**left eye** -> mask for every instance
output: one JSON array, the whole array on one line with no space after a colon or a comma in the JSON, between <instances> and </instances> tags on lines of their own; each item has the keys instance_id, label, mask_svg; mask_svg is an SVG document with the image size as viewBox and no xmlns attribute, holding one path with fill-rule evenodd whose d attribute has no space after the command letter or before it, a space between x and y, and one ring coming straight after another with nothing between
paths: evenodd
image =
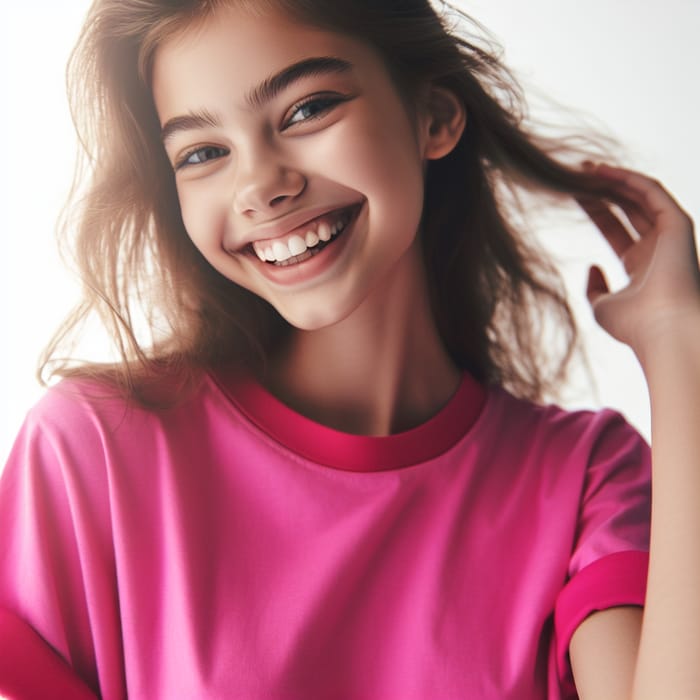
<instances>
[{"instance_id":1,"label":"left eye","mask_svg":"<svg viewBox=\"0 0 700 700\"><path fill-rule=\"evenodd\" d=\"M342 97L322 96L312 98L292 108L290 116L285 123L285 127L313 120L319 118L329 111L335 106L342 101Z\"/></svg>"}]
</instances>

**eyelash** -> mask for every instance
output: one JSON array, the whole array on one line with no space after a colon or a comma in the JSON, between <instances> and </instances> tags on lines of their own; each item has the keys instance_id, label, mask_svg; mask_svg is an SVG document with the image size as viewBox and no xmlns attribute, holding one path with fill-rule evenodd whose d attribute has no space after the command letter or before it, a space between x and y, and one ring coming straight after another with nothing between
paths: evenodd
<instances>
[{"instance_id":1,"label":"eyelash","mask_svg":"<svg viewBox=\"0 0 700 700\"><path fill-rule=\"evenodd\" d=\"M293 106L290 110L291 114L289 118L285 120L283 128L288 128L296 124L308 122L320 118L340 103L346 101L348 98L338 95L332 95L316 95L305 99ZM292 118L302 110L312 105L321 105L321 107L316 113L309 117L305 118L299 122L292 122Z\"/></svg>"},{"instance_id":2,"label":"eyelash","mask_svg":"<svg viewBox=\"0 0 700 700\"><path fill-rule=\"evenodd\" d=\"M303 100L292 107L290 117L285 120L282 126L283 130L321 118L340 103L346 101L345 97L338 95L317 95ZM197 147L184 154L175 166L175 170L193 166L205 164L211 160L228 155L228 149L209 145L202 147ZM321 105L319 109L313 114L296 122L292 121L295 115L311 105ZM187 162L195 155L201 156L209 152L210 157L195 163ZM212 151L217 155L212 155Z\"/></svg>"},{"instance_id":3,"label":"eyelash","mask_svg":"<svg viewBox=\"0 0 700 700\"><path fill-rule=\"evenodd\" d=\"M205 146L203 147L198 147L189 151L181 157L181 159L175 164L175 170L198 165L202 165L217 157L221 157L227 154L228 150L222 147L212 146ZM218 155L208 158L197 163L190 163L188 162L193 156L205 154L207 152L216 152Z\"/></svg>"}]
</instances>

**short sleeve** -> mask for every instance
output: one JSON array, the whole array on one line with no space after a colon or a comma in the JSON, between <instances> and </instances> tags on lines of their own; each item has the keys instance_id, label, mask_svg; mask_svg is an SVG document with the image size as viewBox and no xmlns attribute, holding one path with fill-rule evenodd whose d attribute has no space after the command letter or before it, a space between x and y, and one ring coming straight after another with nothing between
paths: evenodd
<instances>
[{"instance_id":1,"label":"short sleeve","mask_svg":"<svg viewBox=\"0 0 700 700\"><path fill-rule=\"evenodd\" d=\"M29 641L23 648L36 650L39 658L50 659L31 638L32 631L85 683L95 692L99 686L96 652L110 642L95 637L94 617L109 617L118 614L113 582L116 578L113 554L110 545L109 514L99 436L77 401L55 391L27 416L0 479L0 612L10 623L2 625L0 644L7 646L15 639Z\"/></svg>"},{"instance_id":2,"label":"short sleeve","mask_svg":"<svg viewBox=\"0 0 700 700\"><path fill-rule=\"evenodd\" d=\"M595 416L591 427L593 438L584 478L574 542L568 572L567 582L557 598L555 609L555 634L558 674L565 689L574 690L568 655L569 644L574 631L587 616L596 611L624 605L643 605L645 598L650 529L651 493L651 463L649 447L642 437L617 413L604 411Z\"/></svg>"}]
</instances>

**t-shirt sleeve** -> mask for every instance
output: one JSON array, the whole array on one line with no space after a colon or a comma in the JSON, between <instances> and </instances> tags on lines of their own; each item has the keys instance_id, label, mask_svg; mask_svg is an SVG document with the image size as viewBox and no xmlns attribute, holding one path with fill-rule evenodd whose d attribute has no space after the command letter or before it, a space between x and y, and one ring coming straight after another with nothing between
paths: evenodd
<instances>
[{"instance_id":1,"label":"t-shirt sleeve","mask_svg":"<svg viewBox=\"0 0 700 700\"><path fill-rule=\"evenodd\" d=\"M578 625L593 612L623 605L643 605L645 599L650 527L651 491L651 463L649 447L642 437L617 413L604 411L594 417L589 432L591 447L583 481L575 536L566 583L558 597L555 608L555 638L558 673L563 687L573 691L574 687L568 655L569 643Z\"/></svg>"},{"instance_id":2,"label":"t-shirt sleeve","mask_svg":"<svg viewBox=\"0 0 700 700\"><path fill-rule=\"evenodd\" d=\"M76 689L82 684L96 692L99 686L95 647L105 643L93 636L94 616L109 617L116 608L109 575L114 579L114 563L105 526L109 521L103 481L104 471L99 462L99 437L90 425L90 420L75 402L54 394L42 402L27 417L0 478L0 613L3 624L0 630L0 654L16 663L0 665L0 688L19 697L30 697L35 678L20 673L23 668L37 675L48 674ZM24 682L29 684L18 694Z\"/></svg>"}]
</instances>

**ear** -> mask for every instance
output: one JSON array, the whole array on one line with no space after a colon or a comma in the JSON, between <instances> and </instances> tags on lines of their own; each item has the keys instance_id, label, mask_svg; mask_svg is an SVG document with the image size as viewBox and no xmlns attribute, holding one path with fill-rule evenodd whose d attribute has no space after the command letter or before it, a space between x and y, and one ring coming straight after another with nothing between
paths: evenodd
<instances>
[{"instance_id":1,"label":"ear","mask_svg":"<svg viewBox=\"0 0 700 700\"><path fill-rule=\"evenodd\" d=\"M451 152L457 144L465 129L467 118L466 109L454 93L444 87L430 86L427 91L424 104L423 157L429 160L434 160L442 158Z\"/></svg>"}]
</instances>

